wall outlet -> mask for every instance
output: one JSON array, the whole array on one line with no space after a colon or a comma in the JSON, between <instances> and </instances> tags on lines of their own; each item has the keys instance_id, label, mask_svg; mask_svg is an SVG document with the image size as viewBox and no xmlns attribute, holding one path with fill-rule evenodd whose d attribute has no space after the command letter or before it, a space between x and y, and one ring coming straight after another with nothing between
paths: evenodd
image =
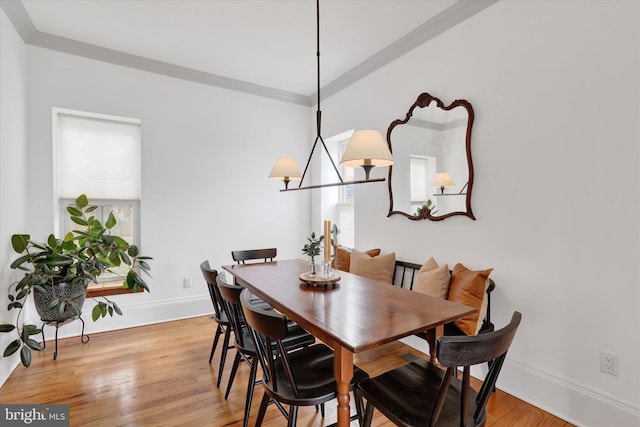
<instances>
[{"instance_id":1,"label":"wall outlet","mask_svg":"<svg viewBox=\"0 0 640 427\"><path fill-rule=\"evenodd\" d=\"M183 280L183 288L191 288L192 286L192 281L191 277L184 277Z\"/></svg>"},{"instance_id":2,"label":"wall outlet","mask_svg":"<svg viewBox=\"0 0 640 427\"><path fill-rule=\"evenodd\" d=\"M616 376L618 376L619 356L616 354L602 350L600 352L600 371Z\"/></svg>"}]
</instances>

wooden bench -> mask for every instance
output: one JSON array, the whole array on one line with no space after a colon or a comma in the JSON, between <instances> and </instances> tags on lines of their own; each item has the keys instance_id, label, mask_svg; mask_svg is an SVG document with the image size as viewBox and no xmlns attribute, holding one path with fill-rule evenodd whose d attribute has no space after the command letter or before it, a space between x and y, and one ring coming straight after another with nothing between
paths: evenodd
<instances>
[{"instance_id":1,"label":"wooden bench","mask_svg":"<svg viewBox=\"0 0 640 427\"><path fill-rule=\"evenodd\" d=\"M416 275L422 266L423 265L396 260L392 283L393 285L403 288L413 290L413 285ZM495 288L495 282L489 277L489 284L486 290L487 296L487 311L481 327L478 333L492 332L495 329L490 317L491 297L491 293ZM465 334L452 324L447 324L444 328L444 335L463 335ZM418 336L425 338L425 333L418 334Z\"/></svg>"}]
</instances>

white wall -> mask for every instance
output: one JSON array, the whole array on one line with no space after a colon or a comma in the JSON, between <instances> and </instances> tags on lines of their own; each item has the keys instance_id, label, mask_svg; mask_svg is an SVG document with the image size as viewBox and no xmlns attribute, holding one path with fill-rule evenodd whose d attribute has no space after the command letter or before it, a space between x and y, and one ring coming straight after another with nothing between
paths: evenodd
<instances>
[{"instance_id":1,"label":"white wall","mask_svg":"<svg viewBox=\"0 0 640 427\"><path fill-rule=\"evenodd\" d=\"M17 314L16 309L9 313L6 309L6 295L10 286L20 276L9 268L15 255L10 243L10 235L25 226L27 163L26 151L27 143L27 128L26 105L27 83L26 79L27 69L26 47L2 9L0 9L0 292L3 309L0 310L0 324L13 323ZM18 357L0 358L0 385L6 380L18 362ZM13 334L0 334L0 351L4 351L7 345L17 337Z\"/></svg>"},{"instance_id":2,"label":"white wall","mask_svg":"<svg viewBox=\"0 0 640 427\"><path fill-rule=\"evenodd\" d=\"M27 224L32 237L44 239L53 228L51 108L56 107L138 118L142 120L142 252L153 257L152 266L151 293L113 297L124 311L124 316L87 322L88 332L127 327L208 313L213 309L199 267L200 262L208 258L213 266L233 263L230 250L276 246L279 250L278 258L298 257L301 238L309 229L309 196L303 192L282 194L277 191L283 184L266 179L275 156L285 153L303 158L308 149L311 122L308 108L148 73L35 47L28 46L28 76L29 170L30 176ZM79 322L61 328L61 337L79 333ZM183 277L193 277L192 289L183 289ZM93 305L89 301L84 308L88 320Z\"/></svg>"},{"instance_id":3,"label":"white wall","mask_svg":"<svg viewBox=\"0 0 640 427\"><path fill-rule=\"evenodd\" d=\"M514 309L523 312L523 322L498 386L579 425L637 425L640 419L640 379L634 367L640 356L638 311L639 199L632 185L639 182L640 98L640 2L575 1L571 2L501 1L324 102L323 135L333 135L348 129L376 128L384 132L391 121L402 116L420 92L427 91L447 102L462 97L472 102L476 115L472 145L476 177L472 205L477 221L460 216L440 222L414 222L398 216L388 218L387 184L357 186L356 239L358 248L381 247L408 261L422 262L432 255L441 263L463 262L471 268L496 268L492 274L498 285L492 300L493 323L503 326ZM7 292L8 235L21 230L43 238L52 229L51 106L142 118L143 166L142 236L144 252L154 257L151 294L118 297L126 316L87 324L90 331L123 327L203 313L210 310L197 264L207 257L216 266L230 261L230 249L276 245L281 258L299 256L300 237L309 231L310 192L278 193L279 184L265 180L274 156L286 153L305 160L314 129L309 109L191 83L33 47L28 47L28 78L25 85L25 48L5 16L0 12L0 200L0 259L2 266L0 292ZM598 372L598 353L601 348L620 354L619 377ZM28 158L29 188L18 187ZM26 92L27 98L28 154L24 154ZM17 361L0 359L2 376ZM182 277L193 276L193 289L182 289ZM75 333L73 324L61 329L62 336ZM386 176L386 170L378 170L373 176Z\"/></svg>"},{"instance_id":4,"label":"white wall","mask_svg":"<svg viewBox=\"0 0 640 427\"><path fill-rule=\"evenodd\" d=\"M410 221L398 215L388 218L387 187L376 184L358 186L356 201L356 245L361 248L381 247L406 261L422 262L433 255L440 264L461 262L473 269L495 268L492 276L498 285L492 299L492 319L497 326L505 325L514 309L523 312L523 321L498 384L501 388L579 425L640 426L640 377L636 371L640 353L638 309L639 305L640 199L636 186L640 181L640 2L621 1L501 1L325 101L327 135L348 127L386 129L393 119L402 118L419 93L429 92L447 103L462 97L472 103L476 117L472 138L475 179L472 207L478 221L459 216L440 222ZM598 371L600 348L619 354L619 376L615 377Z\"/></svg>"}]
</instances>

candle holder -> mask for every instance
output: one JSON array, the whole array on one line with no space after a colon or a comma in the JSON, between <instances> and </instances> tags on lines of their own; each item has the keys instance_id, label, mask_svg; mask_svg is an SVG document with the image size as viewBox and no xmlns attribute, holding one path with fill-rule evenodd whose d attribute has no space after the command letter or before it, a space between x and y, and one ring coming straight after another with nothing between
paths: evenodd
<instances>
[{"instance_id":1,"label":"candle holder","mask_svg":"<svg viewBox=\"0 0 640 427\"><path fill-rule=\"evenodd\" d=\"M322 267L321 276L324 278L328 278L333 276L332 262L331 259L322 262Z\"/></svg>"}]
</instances>

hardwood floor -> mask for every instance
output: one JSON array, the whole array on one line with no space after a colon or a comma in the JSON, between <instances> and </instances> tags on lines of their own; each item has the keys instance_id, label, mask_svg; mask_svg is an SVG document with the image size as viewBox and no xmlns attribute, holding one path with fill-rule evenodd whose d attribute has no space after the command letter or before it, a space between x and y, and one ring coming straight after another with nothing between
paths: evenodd
<instances>
[{"instance_id":1,"label":"hardwood floor","mask_svg":"<svg viewBox=\"0 0 640 427\"><path fill-rule=\"evenodd\" d=\"M217 350L212 364L207 363L215 325L206 316L166 323L92 335L89 343L81 345L79 337L59 340L58 361L53 361L53 342L48 342L44 352L34 352L32 364L28 369L20 365L0 389L0 403L41 404L65 403L70 405L70 426L241 426L249 371L247 366L240 366L228 400L224 401L224 393L235 350L230 350L220 390L215 387L221 343ZM487 426L568 426L572 425L499 390L489 400ZM412 357L426 357L422 353L401 343L392 343L355 356L357 364L373 376L405 363ZM325 419L312 408L300 408L298 425L302 427L319 427L335 422L335 403L330 402ZM273 405L268 410L264 425L271 427L287 425L284 419ZM252 407L250 425L254 424L262 394L261 386L257 386ZM373 423L375 427L392 426L390 422L376 411Z\"/></svg>"}]
</instances>

